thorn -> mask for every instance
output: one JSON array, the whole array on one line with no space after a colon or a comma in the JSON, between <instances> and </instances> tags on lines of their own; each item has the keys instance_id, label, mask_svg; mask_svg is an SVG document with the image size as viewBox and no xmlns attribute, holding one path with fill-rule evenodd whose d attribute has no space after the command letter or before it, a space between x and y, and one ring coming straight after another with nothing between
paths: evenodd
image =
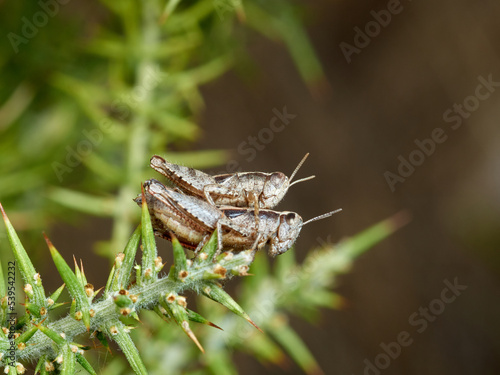
<instances>
[{"instance_id":1,"label":"thorn","mask_svg":"<svg viewBox=\"0 0 500 375\"><path fill-rule=\"evenodd\" d=\"M249 316L245 314L246 315L245 319L257 329L262 333L264 333L261 328L256 325L256 323L251 320Z\"/></svg>"},{"instance_id":2,"label":"thorn","mask_svg":"<svg viewBox=\"0 0 500 375\"><path fill-rule=\"evenodd\" d=\"M202 353L205 353L204 348L203 348L194 334L190 329L188 321L184 320L181 324L182 327L184 331L192 340L198 347Z\"/></svg>"},{"instance_id":3,"label":"thorn","mask_svg":"<svg viewBox=\"0 0 500 375\"><path fill-rule=\"evenodd\" d=\"M51 241L50 240L47 236L45 232L42 232L43 235L47 245L48 246L50 251L55 250L55 248Z\"/></svg>"},{"instance_id":4,"label":"thorn","mask_svg":"<svg viewBox=\"0 0 500 375\"><path fill-rule=\"evenodd\" d=\"M1 203L0 204L0 208L4 221L9 222L9 220L7 216Z\"/></svg>"},{"instance_id":5,"label":"thorn","mask_svg":"<svg viewBox=\"0 0 500 375\"><path fill-rule=\"evenodd\" d=\"M222 328L209 321L208 323L207 321L207 325L211 326L212 327L216 328L222 331L224 331Z\"/></svg>"},{"instance_id":6,"label":"thorn","mask_svg":"<svg viewBox=\"0 0 500 375\"><path fill-rule=\"evenodd\" d=\"M37 324L33 323L33 325L35 325L38 329L41 325L42 327L42 325L47 318L46 316L44 319Z\"/></svg>"},{"instance_id":7,"label":"thorn","mask_svg":"<svg viewBox=\"0 0 500 375\"><path fill-rule=\"evenodd\" d=\"M80 265L81 271L83 278L85 278L85 274L84 270L83 263L82 259L80 259Z\"/></svg>"}]
</instances>

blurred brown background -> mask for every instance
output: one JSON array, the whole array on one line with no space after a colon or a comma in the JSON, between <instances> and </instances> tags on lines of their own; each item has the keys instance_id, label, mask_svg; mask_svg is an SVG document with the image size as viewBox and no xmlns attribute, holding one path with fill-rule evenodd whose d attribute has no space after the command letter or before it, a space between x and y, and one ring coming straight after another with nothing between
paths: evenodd
<instances>
[{"instance_id":1,"label":"blurred brown background","mask_svg":"<svg viewBox=\"0 0 500 375\"><path fill-rule=\"evenodd\" d=\"M347 306L341 311L324 311L320 326L312 326L301 321L292 321L327 374L377 374L375 370L365 370L366 360L373 363L383 350L380 345L396 341L401 332L407 331L413 341L385 369L377 370L383 374L500 374L500 282L499 231L500 213L500 140L498 128L500 91L496 86L485 100L468 99L476 108L456 131L442 117L446 111L475 93L481 77L500 83L499 3L494 1L402 1L388 23L362 48L347 61L339 46L343 42L354 46L355 26L363 30L374 18L373 14L397 5L395 1L350 2L317 1L305 3L308 30L329 81L311 92L300 78L285 48L260 38L252 46L252 56L257 62L257 69L236 71L205 87L206 110L201 120L204 133L196 147L200 149L221 148L234 150L234 158L243 170L282 171L289 174L306 151L312 153L300 173L301 177L315 173L316 179L293 187L279 209L296 211L306 219L339 207L344 210L341 214L305 227L296 245L298 257L303 257L307 250L328 241L336 242L402 210L407 210L413 217L411 223L361 257L350 272L340 280L337 290L347 299ZM414 141L430 138L434 128L442 128L447 137L404 182L396 183L392 192L384 176L387 171L397 174L399 154L406 159L417 147ZM412 315L442 296L446 280L455 281L468 287L419 333L409 320ZM238 152L238 147L248 150L251 146L241 144L270 125L274 108L280 111L286 106L288 113L296 115L283 131L274 133L272 141L260 145L253 160L247 161L251 154ZM82 248L88 249L93 240L88 234L106 238L107 227L84 225L79 228L62 228L53 240L61 248L74 248L75 238L81 238ZM241 374L300 374L300 370L292 366L287 370L263 367L247 356L239 355Z\"/></svg>"},{"instance_id":2,"label":"blurred brown background","mask_svg":"<svg viewBox=\"0 0 500 375\"><path fill-rule=\"evenodd\" d=\"M200 148L222 147L235 149L250 136L257 137L262 127L268 127L275 107L297 115L283 131L275 134L250 163L245 160L252 155L235 152L235 158L243 170L282 170L290 173L306 151L312 154L299 175L316 174L316 179L293 187L279 208L296 211L308 218L338 207L345 209L341 214L305 228L295 247L299 255L322 240L337 241L401 210L408 210L414 218L410 224L360 258L351 272L342 279L338 289L347 299L349 305L342 311L325 311L319 328L297 322L298 328L327 374L363 374L366 358L373 363L382 350L379 344L395 341L401 331L408 331L414 341L380 373L385 374L500 374L500 280L500 131L500 90L493 88L489 98L465 103L474 109L457 130L451 129L455 122L444 122L443 113L475 93L480 76L500 83L499 3L494 1L469 2L465 1L402 1L387 26L347 62L339 46L342 41L354 46L355 26L363 30L373 18L371 11L379 12L395 5L394 1L350 2L317 1L305 3L309 13L308 30L326 72L330 87L326 94L314 97L303 84L285 49L263 40L253 44L253 55L260 71L248 78L234 73L205 88L207 108L202 122L206 135L199 143ZM404 182L395 184L392 192L383 174L387 171L397 173L399 154L406 159L417 147L413 141L430 138L433 130L438 127L443 129L447 137ZM455 280L468 287L421 333L408 321L411 315L441 296L445 280ZM265 369L243 357L242 373L282 373L275 368ZM283 373L301 373L297 370Z\"/></svg>"}]
</instances>

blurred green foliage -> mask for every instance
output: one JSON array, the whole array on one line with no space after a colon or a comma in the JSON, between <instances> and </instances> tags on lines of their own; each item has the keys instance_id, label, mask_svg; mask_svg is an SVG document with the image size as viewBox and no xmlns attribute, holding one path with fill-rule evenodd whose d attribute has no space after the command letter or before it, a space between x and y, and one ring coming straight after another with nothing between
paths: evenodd
<instances>
[{"instance_id":1,"label":"blurred green foliage","mask_svg":"<svg viewBox=\"0 0 500 375\"><path fill-rule=\"evenodd\" d=\"M4 37L0 45L0 199L17 231L24 237L35 232L39 244L39 233L55 222L73 220L78 212L109 218L114 226L108 243L100 245L101 253L112 259L118 249L123 249L134 225L139 221L140 211L132 201L138 192L142 181L149 177L148 162L152 154L160 154L172 161L198 168L222 165L229 155L225 150L190 151L189 146L202 134L196 122L204 105L199 87L216 79L233 67L248 70L251 62L246 52L247 45L258 34L285 45L305 82L314 90L323 80L322 70L302 25L303 11L293 1L233 0L166 1L108 0L81 2L42 0L38 2L4 2L0 4L1 15L0 32ZM292 253L281 256L274 274L270 274L269 265L261 256L251 270L257 276L244 285L242 304L251 313L256 300L267 301L266 309L255 313L259 323L270 332L272 338L244 330L234 321L206 302L198 301L201 309L214 321L222 322L229 336L207 330L203 326L201 336L209 353L200 360L196 347L190 341L177 338L178 331L144 314L144 329L134 331L136 342L149 348L143 354L148 368L154 369L159 358L168 359L171 373L235 373L231 358L231 348L246 351L264 362L282 363L286 351L306 372L317 373L319 368L306 347L286 322L290 310L298 311L307 319L314 319L320 307L338 307L341 299L329 290L336 273L345 272L357 254L348 252L354 241L340 252L331 247L326 253L313 253L302 267L295 264ZM360 248L366 249L394 229L392 223L383 223ZM121 359L117 356L102 373L129 373ZM4 256L8 245L4 235L0 240L1 252ZM237 332L245 332L253 339L241 342ZM270 297L283 290L288 294L277 299ZM27 248L33 249L33 243L23 240ZM298 280L292 289L289 277Z\"/></svg>"},{"instance_id":2,"label":"blurred green foliage","mask_svg":"<svg viewBox=\"0 0 500 375\"><path fill-rule=\"evenodd\" d=\"M110 242L101 248L103 254L112 257L116 249L122 249L139 214L131 201L148 175L146 171L150 155L159 153L177 162L194 167L208 167L222 164L229 156L222 150L188 151L189 144L200 136L197 119L203 106L200 86L217 78L233 66L249 66L245 48L256 32L285 44L303 77L311 86L322 79L322 72L300 21L301 11L292 1L248 1L243 5L239 0L165 1L108 0L85 2L42 0L38 2L5 2L0 5L2 20L0 30L5 37L0 47L1 83L0 98L0 198L17 230L30 230L38 234L57 220L70 220L77 211L110 218L114 224Z\"/></svg>"}]
</instances>

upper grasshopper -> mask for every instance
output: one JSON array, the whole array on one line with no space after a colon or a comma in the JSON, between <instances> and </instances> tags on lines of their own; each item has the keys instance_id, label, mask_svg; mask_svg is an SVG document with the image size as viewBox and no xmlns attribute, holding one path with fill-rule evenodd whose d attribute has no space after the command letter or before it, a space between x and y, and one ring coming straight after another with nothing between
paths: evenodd
<instances>
[{"instance_id":1,"label":"upper grasshopper","mask_svg":"<svg viewBox=\"0 0 500 375\"><path fill-rule=\"evenodd\" d=\"M289 178L282 172L265 173L261 172L250 172L216 175L212 176L198 170L171 163L156 155L151 158L150 166L163 175L187 194L199 197L206 200L215 206L254 207L257 216L259 208L268 209L275 207L283 198L290 186L296 183L316 177L312 176L291 182L293 178L306 159L310 154L306 154Z\"/></svg>"},{"instance_id":2,"label":"upper grasshopper","mask_svg":"<svg viewBox=\"0 0 500 375\"><path fill-rule=\"evenodd\" d=\"M286 252L296 240L303 226L310 222L330 216L340 210L333 211L309 220L304 223L301 217L293 212L281 212L265 209L258 212L259 220L256 220L254 209L247 208L223 207L218 208L198 198L182 194L164 186L156 180L149 180L144 183L145 196L152 219L153 226L156 235L171 240L173 233L185 247L194 249L199 247L216 229L219 233L219 250L234 250L238 251L252 248L256 251L269 243L269 255L274 256ZM142 200L141 195L134 200L140 204Z\"/></svg>"}]
</instances>

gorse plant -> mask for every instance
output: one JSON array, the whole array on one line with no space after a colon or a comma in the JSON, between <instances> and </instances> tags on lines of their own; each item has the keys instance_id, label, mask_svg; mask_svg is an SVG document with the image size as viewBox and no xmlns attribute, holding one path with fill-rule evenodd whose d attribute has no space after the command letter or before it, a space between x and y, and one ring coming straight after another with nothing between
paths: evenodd
<instances>
[{"instance_id":1,"label":"gorse plant","mask_svg":"<svg viewBox=\"0 0 500 375\"><path fill-rule=\"evenodd\" d=\"M34 363L40 373L74 374L80 365L90 373L97 372L89 365L118 346L125 356L108 356L106 363L98 366L100 374L130 374L130 367L138 374L236 374L232 351L243 351L264 362L282 364L287 353L306 373L317 374L320 368L304 343L286 321L291 312L312 321L322 307L338 308L343 300L331 290L337 274L348 271L355 257L396 229L403 222L397 218L386 221L336 246L328 245L309 254L303 264L297 264L291 251L278 257L272 270L265 255L259 253L251 267L248 252L225 253L212 260L217 239L213 236L200 257L190 260L177 242L172 243L175 263L166 270L157 253L148 211L143 209L141 226L129 235L140 219L133 200L140 182L150 178L146 160L157 153L177 163L199 168L222 165L228 156L224 150L184 151L201 133L196 121L204 105L200 87L220 77L232 67L249 66L244 48L255 32L286 46L299 72L312 91L322 82L323 72L302 25L299 8L288 0L205 0L191 1L127 0L84 3L47 1L52 4L47 24L28 35L22 34L35 15L46 10L37 2L4 2L0 29L11 44L0 44L0 159L0 199L30 252L25 251L10 221L3 215L8 235L0 237L0 255L5 265L9 260L8 237L17 265L7 264L7 274L0 266L0 360L10 374L22 373L24 368ZM97 249L114 262L106 286L94 289L81 264L72 270L47 238L50 252L71 299L61 303L63 287L50 294L43 288L41 276L35 271L35 248L40 243L39 232L57 220L69 220L73 211L111 219L110 240ZM242 276L252 272L253 276L242 279L240 293L233 299L220 285L233 276ZM21 275L25 297L16 289L11 274L16 267ZM55 318L51 311L69 304L69 315ZM23 311L15 321L11 308L22 303ZM140 264L134 264L138 247L142 249ZM182 329L175 329L163 320L175 321ZM103 345L96 348L88 340L90 336ZM257 324L265 335L244 320ZM183 335L187 334L197 345L191 344Z\"/></svg>"},{"instance_id":2,"label":"gorse plant","mask_svg":"<svg viewBox=\"0 0 500 375\"><path fill-rule=\"evenodd\" d=\"M7 374L25 373L25 361L37 361L36 370L42 373L75 374L77 363L92 375L97 373L83 354L92 347L79 343L81 334L88 333L109 349L109 341L113 341L120 347L135 374L155 373L144 364L129 332L135 327L127 318L139 319L138 312L148 310L174 321L191 338L201 351L205 351L191 328L190 321L218 327L200 314L187 308L187 301L183 293L191 291L215 301L258 328L241 306L223 290L220 282L235 276L246 276L253 258L251 250L234 253L229 251L217 256L217 230L195 258L187 259L184 249L174 237L173 242L174 263L167 273L161 273L164 265L157 252L153 230L145 198L143 199L141 225L136 229L122 253L117 254L101 298L94 300L99 292L87 281L83 266L76 263L74 272L46 236L46 242L64 285L50 295L46 295L41 276L35 269L2 207L0 206L15 259L24 283L25 303L25 314L17 318L13 308L17 297L14 285L15 270L6 281L0 274L0 294L4 296L0 302L0 358ZM320 373L319 368L310 352L293 330L286 323L286 311L292 311L308 318L313 317L319 307L338 307L342 299L329 290L335 275L347 270L356 256L397 228L402 220L392 219L380 224L335 249L329 248L312 253L300 267L289 257L283 256L278 264L274 275L262 271L267 268L260 257L260 273L248 284L242 298L246 305L251 306L248 312L258 318L258 322L275 341L261 333L246 330L234 321L223 319L226 338L225 343L211 333L206 338L211 350L206 367L218 374L235 372L227 351L229 347L244 348L260 359L277 363L283 358L283 352L275 342L281 345L307 373ZM65 285L72 299L69 315L52 321L49 316L50 311L65 304L57 302ZM163 368L160 373L179 373L179 363L187 367L187 355L167 369ZM141 264L134 264L139 241L142 249ZM151 341L147 349L155 346Z\"/></svg>"},{"instance_id":3,"label":"gorse plant","mask_svg":"<svg viewBox=\"0 0 500 375\"><path fill-rule=\"evenodd\" d=\"M24 373L24 366L17 361L38 359L37 369L43 373L54 371L64 374L74 374L76 361L91 374L96 374L82 353L89 348L74 341L77 336L87 331L107 345L107 338L116 342L124 353L132 369L139 374L148 373L129 335L130 328L119 319L129 316L139 320L137 312L142 309L148 309L174 320L203 352L202 347L190 328L189 321L213 325L209 321L187 307L186 297L179 295L187 290L192 290L218 302L255 325L241 308L221 287L219 281L236 275L241 276L246 275L252 259L250 251L236 253L223 253L215 258L217 247L217 236L215 232L197 258L188 260L180 243L174 239L175 264L165 276L159 277L163 266L161 257L157 256L155 240L147 207L144 202L141 226L134 232L123 253L117 255L101 300L96 302L94 298L98 293L86 279L83 267L79 268L75 260L75 272L71 269L47 237L46 239L53 260L72 298L70 313L67 317L51 322L49 318L49 311L62 305L57 302L64 286L51 295L45 294L40 275L35 269L2 208L2 212L10 241L24 284L26 314L16 321L11 319L13 314L11 301L15 300L15 294L10 292L2 300L0 346L3 363L11 374ZM142 261L140 265L133 264L141 237ZM2 277L2 294L6 294L5 281ZM135 279L132 286L131 276L135 268Z\"/></svg>"}]
</instances>

